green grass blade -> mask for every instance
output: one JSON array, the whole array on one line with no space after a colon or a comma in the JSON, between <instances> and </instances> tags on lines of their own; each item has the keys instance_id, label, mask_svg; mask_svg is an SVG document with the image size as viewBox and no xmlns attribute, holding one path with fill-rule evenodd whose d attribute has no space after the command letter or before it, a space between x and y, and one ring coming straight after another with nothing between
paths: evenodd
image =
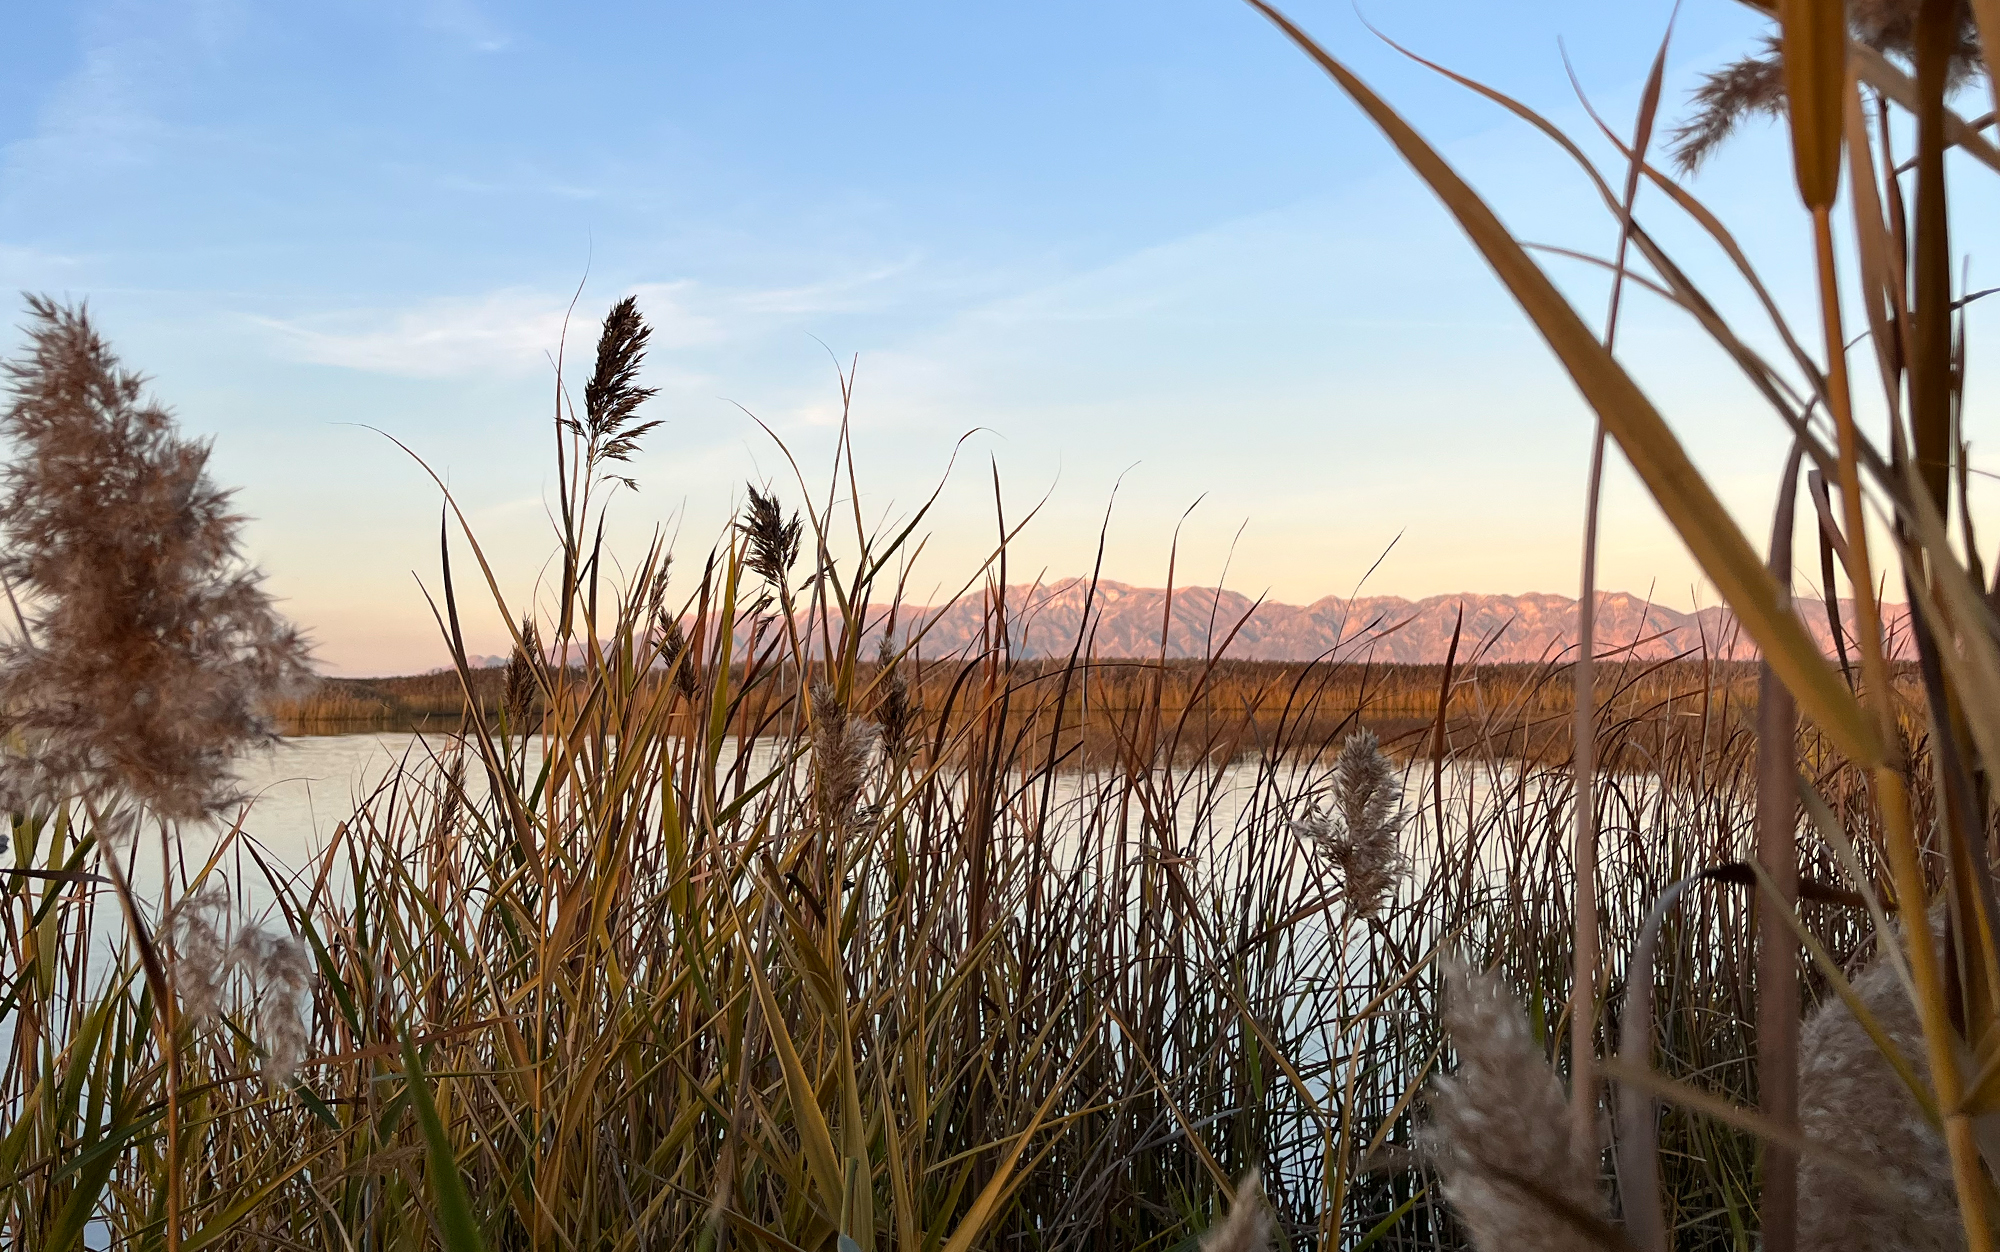
<instances>
[{"instance_id":1,"label":"green grass blade","mask_svg":"<svg viewBox=\"0 0 2000 1252\"><path fill-rule=\"evenodd\" d=\"M457 1160L440 1118L419 1056L406 1028L401 1044L407 1091L425 1141L429 1179L436 1203L437 1216L448 1252L484 1252L484 1244L473 1215Z\"/></svg>"}]
</instances>

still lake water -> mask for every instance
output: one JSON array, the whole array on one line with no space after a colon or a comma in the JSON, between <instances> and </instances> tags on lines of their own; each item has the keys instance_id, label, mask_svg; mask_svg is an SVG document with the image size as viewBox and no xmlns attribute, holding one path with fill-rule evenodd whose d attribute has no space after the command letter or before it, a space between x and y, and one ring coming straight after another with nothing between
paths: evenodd
<instances>
[{"instance_id":1,"label":"still lake water","mask_svg":"<svg viewBox=\"0 0 2000 1252\"><path fill-rule=\"evenodd\" d=\"M447 736L387 732L290 738L268 752L252 753L240 761L236 772L244 792L254 800L243 828L287 865L298 868L325 844L337 826L351 816L368 792L403 761L420 762L449 746Z\"/></svg>"}]
</instances>

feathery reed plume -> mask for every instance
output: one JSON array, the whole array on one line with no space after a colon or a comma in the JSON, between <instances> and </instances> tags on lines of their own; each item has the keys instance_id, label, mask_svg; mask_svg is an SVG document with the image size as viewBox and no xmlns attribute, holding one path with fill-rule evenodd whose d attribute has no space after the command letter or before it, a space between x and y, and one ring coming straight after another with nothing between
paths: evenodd
<instances>
[{"instance_id":1,"label":"feathery reed plume","mask_svg":"<svg viewBox=\"0 0 2000 1252\"><path fill-rule=\"evenodd\" d=\"M263 708L309 682L307 646L298 632L274 612L258 571L242 563L230 496L207 477L208 447L179 435L167 410L143 398L144 379L122 368L83 310L31 295L28 352L3 366L11 399L0 423L16 454L0 478L0 531L7 543L0 574L27 599L27 634L0 642L0 698L5 728L19 736L0 763L0 785L18 805L121 791L164 817L209 815L236 799L229 764L239 749L276 740Z\"/></svg>"},{"instance_id":2,"label":"feathery reed plume","mask_svg":"<svg viewBox=\"0 0 2000 1252\"><path fill-rule=\"evenodd\" d=\"M748 567L774 586L782 586L797 557L802 533L802 523L796 514L787 522L775 493L766 495L750 484L746 517L738 521L737 528L749 541L749 550L746 560Z\"/></svg>"},{"instance_id":3,"label":"feathery reed plume","mask_svg":"<svg viewBox=\"0 0 2000 1252\"><path fill-rule=\"evenodd\" d=\"M1328 815L1315 808L1294 825L1296 831L1312 843L1342 874L1341 894L1350 912L1363 917L1376 916L1410 868L1398 842L1403 819L1401 808L1402 792L1392 761L1381 751L1376 734L1363 728L1345 739L1334 770L1335 813Z\"/></svg>"},{"instance_id":4,"label":"feathery reed plume","mask_svg":"<svg viewBox=\"0 0 2000 1252\"><path fill-rule=\"evenodd\" d=\"M645 594L646 618L650 633L656 637L661 634L664 621L669 615L666 598L671 581L672 554L668 553L663 555L648 581Z\"/></svg>"},{"instance_id":5,"label":"feathery reed plume","mask_svg":"<svg viewBox=\"0 0 2000 1252\"><path fill-rule=\"evenodd\" d=\"M460 739L449 754L438 782L440 793L436 811L435 828L439 835L448 836L456 831L463 816L465 801L466 756L464 744Z\"/></svg>"},{"instance_id":6,"label":"feathery reed plume","mask_svg":"<svg viewBox=\"0 0 2000 1252\"><path fill-rule=\"evenodd\" d=\"M267 1054L261 1071L268 1085L282 1086L288 1083L307 1054L309 1040L308 1026L300 1008L300 998L309 992L314 977L311 960L303 940L296 935L272 934L258 927L246 932L241 961L253 985L259 989L258 1036Z\"/></svg>"},{"instance_id":7,"label":"feathery reed plume","mask_svg":"<svg viewBox=\"0 0 2000 1252\"><path fill-rule=\"evenodd\" d=\"M1879 51L1913 61L1915 57L1915 40L1918 12L1923 0L1848 0L1847 12L1850 29L1855 39ZM1949 21L1954 37L1948 65L1950 87L1961 84L1980 70L1983 63L1972 6L1967 0L1954 0Z\"/></svg>"},{"instance_id":8,"label":"feathery reed plume","mask_svg":"<svg viewBox=\"0 0 2000 1252\"><path fill-rule=\"evenodd\" d=\"M1673 130L1668 144L1681 171L1693 172L1744 120L1759 114L1776 120L1787 112L1780 40L1766 36L1759 51L1706 76L1690 97L1693 109L1689 120ZM1913 61L1915 28L1921 0L1848 0L1848 25L1854 40L1881 52ZM1956 0L1952 22L1956 33L1948 64L1948 85L1955 88L1981 71L1983 61L1970 3Z\"/></svg>"},{"instance_id":9,"label":"feathery reed plume","mask_svg":"<svg viewBox=\"0 0 2000 1252\"><path fill-rule=\"evenodd\" d=\"M670 579L672 554L665 554L652 578L647 594L647 626L649 637L656 642L655 664L671 674L675 687L689 702L694 700L699 689L695 658L691 655L687 638L678 616L668 606L666 595Z\"/></svg>"},{"instance_id":10,"label":"feathery reed plume","mask_svg":"<svg viewBox=\"0 0 2000 1252\"><path fill-rule=\"evenodd\" d=\"M1227 1218L1205 1233L1200 1243L1200 1252L1264 1252L1269 1248L1273 1231L1273 1216L1264 1195L1259 1171L1252 1169L1238 1181L1234 1202Z\"/></svg>"},{"instance_id":11,"label":"feathery reed plume","mask_svg":"<svg viewBox=\"0 0 2000 1252\"><path fill-rule=\"evenodd\" d=\"M1882 1186L1858 1188L1850 1175L1812 1154L1804 1155L1799 1168L1799 1247L1802 1252L1861 1252L1890 1247L1918 1252L1952 1252L1964 1244L1949 1154L1943 1137L1925 1118L1914 1098L1846 1004L1831 996L1805 1021L1800 1038L1799 1125L1806 1138L1838 1145L1850 1159L1871 1165ZM1913 1070L1928 1080L1927 1053L1919 1017L1890 959L1878 954L1852 982L1854 992Z\"/></svg>"},{"instance_id":12,"label":"feathery reed plume","mask_svg":"<svg viewBox=\"0 0 2000 1252\"><path fill-rule=\"evenodd\" d=\"M1744 58L1705 76L1692 95L1692 117L1672 131L1668 145L1680 170L1691 173L1735 131L1741 122L1754 115L1781 118L1785 111L1783 70L1777 38L1765 37L1760 54Z\"/></svg>"},{"instance_id":13,"label":"feathery reed plume","mask_svg":"<svg viewBox=\"0 0 2000 1252\"><path fill-rule=\"evenodd\" d=\"M861 788L875 738L875 730L869 723L852 717L829 684L821 680L812 687L811 739L818 798L822 820L828 829L838 828L848 821Z\"/></svg>"},{"instance_id":14,"label":"feathery reed plume","mask_svg":"<svg viewBox=\"0 0 2000 1252\"><path fill-rule=\"evenodd\" d=\"M639 405L656 394L658 389L639 387L636 382L651 332L637 308L635 297L628 296L614 305L606 317L598 344L594 374L585 386L585 420L580 426L571 419L570 426L589 440L588 464L595 467L609 461L627 462L643 436L663 423L658 420L635 424L634 415ZM636 491L637 484L629 477L617 476L617 480Z\"/></svg>"},{"instance_id":15,"label":"feathery reed plume","mask_svg":"<svg viewBox=\"0 0 2000 1252\"><path fill-rule=\"evenodd\" d=\"M517 734L525 733L534 711L538 693L535 663L541 648L537 628L532 618L524 615L521 624L521 636L507 665L504 681L504 703L510 732Z\"/></svg>"},{"instance_id":16,"label":"feathery reed plume","mask_svg":"<svg viewBox=\"0 0 2000 1252\"><path fill-rule=\"evenodd\" d=\"M693 701L697 696L699 688L698 662L692 651L679 619L670 616L665 621L661 631L661 640L659 648L661 665L672 673L675 686L686 699Z\"/></svg>"},{"instance_id":17,"label":"feathery reed plume","mask_svg":"<svg viewBox=\"0 0 2000 1252\"><path fill-rule=\"evenodd\" d=\"M180 900L168 913L162 925L173 941L169 970L187 1016L198 1024L222 1017L222 994L232 974L240 973L258 1000L257 1036L267 1055L262 1070L267 1081L279 1087L288 1081L306 1054L310 1035L298 1001L310 989L314 973L305 945L297 936L273 932L255 924L233 925L231 901L225 888L209 886Z\"/></svg>"},{"instance_id":18,"label":"feathery reed plume","mask_svg":"<svg viewBox=\"0 0 2000 1252\"><path fill-rule=\"evenodd\" d=\"M1474 1246L1484 1252L1531 1248L1548 1252L1598 1248L1611 1233L1594 1166L1595 1144L1575 1142L1562 1084L1533 1037L1524 1014L1497 974L1474 972L1455 960L1446 963L1444 1021L1459 1061L1453 1074L1438 1079L1430 1103L1432 1118L1423 1140L1440 1170L1444 1195L1469 1229Z\"/></svg>"},{"instance_id":19,"label":"feathery reed plume","mask_svg":"<svg viewBox=\"0 0 2000 1252\"><path fill-rule=\"evenodd\" d=\"M226 891L218 886L210 886L180 899L169 911L162 926L173 940L169 968L186 1013L197 1021L210 1020L219 1015L221 991L228 975L231 956L227 935L230 902Z\"/></svg>"},{"instance_id":20,"label":"feathery reed plume","mask_svg":"<svg viewBox=\"0 0 2000 1252\"><path fill-rule=\"evenodd\" d=\"M878 663L883 675L880 681L880 695L876 710L876 720L880 730L881 745L886 755L893 759L898 757L907 744L918 710L912 697L910 685L899 664L895 650L886 633L879 644Z\"/></svg>"}]
</instances>

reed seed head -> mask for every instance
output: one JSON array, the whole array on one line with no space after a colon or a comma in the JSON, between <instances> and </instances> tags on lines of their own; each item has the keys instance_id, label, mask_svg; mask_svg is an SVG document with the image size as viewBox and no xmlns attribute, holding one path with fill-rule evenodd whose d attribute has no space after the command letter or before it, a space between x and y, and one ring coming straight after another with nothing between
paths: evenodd
<instances>
[{"instance_id":1,"label":"reed seed head","mask_svg":"<svg viewBox=\"0 0 2000 1252\"><path fill-rule=\"evenodd\" d=\"M880 694L876 715L883 751L891 758L899 757L906 746L918 712L908 680L901 670L895 649L886 633L879 644L878 663L881 671Z\"/></svg>"},{"instance_id":2,"label":"reed seed head","mask_svg":"<svg viewBox=\"0 0 2000 1252\"><path fill-rule=\"evenodd\" d=\"M1535 1041L1524 1013L1497 974L1476 972L1455 961L1447 963L1444 1021L1459 1063L1451 1075L1437 1079L1430 1103L1432 1119L1422 1139L1440 1171L1444 1195L1467 1227L1479 1252L1507 1252L1530 1248L1552 1252L1580 1252L1600 1246L1596 1232L1605 1225L1605 1205L1594 1169L1595 1145L1574 1143L1563 1085Z\"/></svg>"},{"instance_id":3,"label":"reed seed head","mask_svg":"<svg viewBox=\"0 0 2000 1252\"><path fill-rule=\"evenodd\" d=\"M658 391L636 385L651 331L636 307L636 298L628 296L615 304L606 316L598 343L594 373L585 388L585 420L580 432L589 440L589 463L594 467L609 461L627 462L643 437L663 423L656 421L639 423L634 420L637 408ZM638 486L631 478L620 476L617 480L634 489Z\"/></svg>"},{"instance_id":4,"label":"reed seed head","mask_svg":"<svg viewBox=\"0 0 2000 1252\"><path fill-rule=\"evenodd\" d=\"M310 991L315 974L308 950L301 938L253 924L235 924L228 892L220 886L209 886L178 901L164 919L162 928L172 940L168 967L186 1014L197 1023L213 1021L222 1015L223 993L232 975L241 975L251 995L257 997L257 1037L266 1054L262 1070L267 1083L284 1086L304 1058L309 1045L309 1031L299 1000Z\"/></svg>"},{"instance_id":5,"label":"reed seed head","mask_svg":"<svg viewBox=\"0 0 2000 1252\"><path fill-rule=\"evenodd\" d=\"M222 989L228 977L231 959L228 937L230 902L227 892L218 886L211 886L180 899L166 915L163 928L173 940L168 965L185 1012L199 1023L219 1016Z\"/></svg>"},{"instance_id":6,"label":"reed seed head","mask_svg":"<svg viewBox=\"0 0 2000 1252\"><path fill-rule=\"evenodd\" d=\"M802 524L796 513L787 521L775 494L765 494L752 484L748 488L749 501L736 529L748 539L747 566L773 586L783 586L797 558L802 534Z\"/></svg>"},{"instance_id":7,"label":"reed seed head","mask_svg":"<svg viewBox=\"0 0 2000 1252\"><path fill-rule=\"evenodd\" d=\"M1705 76L1692 95L1693 110L1689 120L1672 130L1668 144L1678 166L1684 173L1697 169L1746 119L1760 115L1775 119L1785 115L1784 78L1778 40L1767 36L1759 54L1746 57Z\"/></svg>"},{"instance_id":8,"label":"reed seed head","mask_svg":"<svg viewBox=\"0 0 2000 1252\"><path fill-rule=\"evenodd\" d=\"M1252 1169L1237 1183L1235 1199L1227 1218L1211 1227L1200 1242L1200 1252L1263 1252L1270 1247L1273 1231L1273 1215L1263 1190L1259 1171Z\"/></svg>"},{"instance_id":9,"label":"reed seed head","mask_svg":"<svg viewBox=\"0 0 2000 1252\"><path fill-rule=\"evenodd\" d=\"M300 998L309 993L314 975L310 954L301 938L291 935L274 935L260 928L248 928L241 944L240 960L250 980L260 993L257 1019L259 1040L267 1053L261 1070L267 1083L278 1088L288 1083L307 1053L309 1045L308 1025L300 1007Z\"/></svg>"},{"instance_id":10,"label":"reed seed head","mask_svg":"<svg viewBox=\"0 0 2000 1252\"><path fill-rule=\"evenodd\" d=\"M538 694L538 682L535 668L541 651L537 628L532 618L524 615L521 623L520 638L509 661L504 678L505 693L504 702L510 731L517 734L525 733L535 710Z\"/></svg>"},{"instance_id":11,"label":"reed seed head","mask_svg":"<svg viewBox=\"0 0 2000 1252\"><path fill-rule=\"evenodd\" d=\"M819 681L812 687L811 734L818 799L822 819L829 828L844 826L852 816L855 802L860 792L875 740L875 730L869 723L852 717L829 682Z\"/></svg>"},{"instance_id":12,"label":"reed seed head","mask_svg":"<svg viewBox=\"0 0 2000 1252\"><path fill-rule=\"evenodd\" d=\"M1400 847L1402 789L1392 761L1381 751L1378 738L1364 728L1348 736L1336 760L1333 783L1335 811L1329 815L1315 808L1294 826L1297 833L1308 839L1342 874L1341 895L1349 911L1364 918L1377 915L1409 871L1409 862Z\"/></svg>"},{"instance_id":13,"label":"reed seed head","mask_svg":"<svg viewBox=\"0 0 2000 1252\"><path fill-rule=\"evenodd\" d=\"M698 662L691 650L688 640L679 620L669 616L661 629L660 664L672 673L675 686L690 703L697 698L699 690Z\"/></svg>"},{"instance_id":14,"label":"reed seed head","mask_svg":"<svg viewBox=\"0 0 2000 1252\"><path fill-rule=\"evenodd\" d=\"M25 600L26 635L0 641L0 719L14 743L0 760L0 788L16 806L53 803L67 796L123 794L172 819L209 815L238 799L229 766L239 750L276 740L264 709L310 684L307 644L274 610L258 572L240 559L238 518L207 474L208 446L180 436L168 411L143 396L144 379L122 368L81 309L29 296L28 351L3 366L10 401L0 420L15 455L0 476L0 573Z\"/></svg>"}]
</instances>

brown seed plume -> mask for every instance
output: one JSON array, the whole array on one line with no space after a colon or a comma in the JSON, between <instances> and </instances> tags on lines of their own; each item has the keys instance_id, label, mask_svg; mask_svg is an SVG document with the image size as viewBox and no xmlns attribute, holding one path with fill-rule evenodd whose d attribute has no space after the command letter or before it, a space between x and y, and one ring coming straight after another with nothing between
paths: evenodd
<instances>
[{"instance_id":1,"label":"brown seed plume","mask_svg":"<svg viewBox=\"0 0 2000 1252\"><path fill-rule=\"evenodd\" d=\"M1454 961L1447 965L1444 1021L1459 1062L1454 1072L1437 1080L1430 1102L1432 1120L1423 1137L1441 1175L1444 1195L1467 1227L1479 1252L1507 1252L1531 1248L1547 1252L1583 1252L1600 1247L1609 1227L1595 1169L1595 1144L1574 1143L1564 1087L1533 1037L1524 1013L1497 975L1474 972Z\"/></svg>"},{"instance_id":2,"label":"brown seed plume","mask_svg":"<svg viewBox=\"0 0 2000 1252\"><path fill-rule=\"evenodd\" d=\"M1742 59L1706 76L1692 94L1693 111L1690 119L1673 130L1668 144L1680 169L1692 172L1747 119L1759 115L1778 119L1785 114L1783 71L1777 39L1766 37L1760 54Z\"/></svg>"},{"instance_id":3,"label":"brown seed plume","mask_svg":"<svg viewBox=\"0 0 2000 1252\"><path fill-rule=\"evenodd\" d=\"M831 685L821 680L812 687L811 737L817 794L822 821L829 830L843 827L851 818L876 738L873 726L850 715Z\"/></svg>"},{"instance_id":4,"label":"brown seed plume","mask_svg":"<svg viewBox=\"0 0 2000 1252\"><path fill-rule=\"evenodd\" d=\"M585 419L581 426L569 424L588 440L590 465L595 467L609 461L627 462L645 435L660 425L661 421L635 422L636 409L658 391L636 385L651 331L637 308L636 297L627 297L615 304L605 318L598 345L594 373L585 386ZM616 480L635 490L637 485L631 478L620 476Z\"/></svg>"},{"instance_id":5,"label":"brown seed plume","mask_svg":"<svg viewBox=\"0 0 2000 1252\"><path fill-rule=\"evenodd\" d=\"M802 524L796 513L787 521L775 494L764 494L751 484L748 489L749 501L736 528L747 538L749 550L745 561L749 568L774 586L782 586L797 558L802 534Z\"/></svg>"},{"instance_id":6,"label":"brown seed plume","mask_svg":"<svg viewBox=\"0 0 2000 1252\"><path fill-rule=\"evenodd\" d=\"M258 999L256 1037L266 1053L262 1070L267 1082L279 1087L288 1082L306 1055L311 1038L299 1001L310 992L315 972L305 944L299 937L250 923L235 924L228 892L212 885L179 901L164 919L162 928L171 938L169 969L186 1014L199 1025L222 1017L223 994L233 974L242 977L250 995Z\"/></svg>"},{"instance_id":7,"label":"brown seed plume","mask_svg":"<svg viewBox=\"0 0 2000 1252\"><path fill-rule=\"evenodd\" d=\"M883 751L892 759L898 758L906 746L918 712L908 680L902 671L894 648L886 634L879 644L878 665L882 673L879 685L880 694L876 715Z\"/></svg>"},{"instance_id":8,"label":"brown seed plume","mask_svg":"<svg viewBox=\"0 0 2000 1252\"><path fill-rule=\"evenodd\" d=\"M248 978L258 991L258 1037L266 1052L262 1073L269 1084L280 1087L288 1083L307 1053L309 1045L308 1025L299 1005L301 998L309 993L315 973L305 943L299 936L274 934L255 927L246 934L242 962Z\"/></svg>"},{"instance_id":9,"label":"brown seed plume","mask_svg":"<svg viewBox=\"0 0 2000 1252\"><path fill-rule=\"evenodd\" d=\"M0 717L14 744L0 760L0 787L16 805L123 794L170 818L208 815L237 799L229 764L241 749L276 740L264 708L309 683L307 643L274 610L257 571L240 559L240 519L206 473L208 447L180 436L168 411L143 397L144 379L122 368L82 310L30 295L27 351L3 366L10 402L0 420L14 457L0 477L1 574L25 603L27 635L0 642Z\"/></svg>"},{"instance_id":10,"label":"brown seed plume","mask_svg":"<svg viewBox=\"0 0 2000 1252\"><path fill-rule=\"evenodd\" d=\"M672 672L674 684L684 698L692 702L698 697L700 679L697 659L692 653L685 633L678 618L669 617L663 626L660 647L660 665Z\"/></svg>"},{"instance_id":11,"label":"brown seed plume","mask_svg":"<svg viewBox=\"0 0 2000 1252\"><path fill-rule=\"evenodd\" d=\"M1313 843L1341 874L1341 895L1349 910L1357 916L1374 917L1394 893L1410 866L1400 847L1402 790L1392 761L1381 752L1377 736L1365 729L1356 731L1345 740L1333 771L1335 811L1327 815L1316 808L1295 824L1295 830Z\"/></svg>"},{"instance_id":12,"label":"brown seed plume","mask_svg":"<svg viewBox=\"0 0 2000 1252\"><path fill-rule=\"evenodd\" d=\"M166 917L164 928L172 939L171 971L186 1014L199 1021L212 1019L219 1014L221 993L229 972L231 953L226 933L229 925L230 902L226 891L213 886L180 899Z\"/></svg>"},{"instance_id":13,"label":"brown seed plume","mask_svg":"<svg viewBox=\"0 0 2000 1252\"><path fill-rule=\"evenodd\" d=\"M541 649L537 628L532 618L524 616L521 623L521 635L507 666L504 679L504 703L510 732L516 734L526 733L533 717L539 692L535 665Z\"/></svg>"}]
</instances>

